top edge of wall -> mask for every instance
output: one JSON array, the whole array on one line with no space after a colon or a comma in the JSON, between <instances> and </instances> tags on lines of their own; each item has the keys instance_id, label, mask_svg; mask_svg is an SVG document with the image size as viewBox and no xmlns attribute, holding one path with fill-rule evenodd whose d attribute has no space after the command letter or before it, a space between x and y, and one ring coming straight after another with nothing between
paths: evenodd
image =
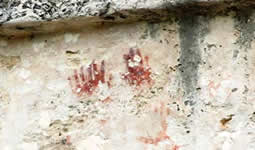
<instances>
[{"instance_id":1,"label":"top edge of wall","mask_svg":"<svg viewBox=\"0 0 255 150\"><path fill-rule=\"evenodd\" d=\"M249 7L255 7L255 0L0 0L0 36L20 36L36 34L57 32L63 30L78 29L87 25L96 25L104 23L117 23L138 21L142 20L153 21L160 21L169 19L169 17L187 14L194 15L216 14L231 10L236 10Z\"/></svg>"}]
</instances>

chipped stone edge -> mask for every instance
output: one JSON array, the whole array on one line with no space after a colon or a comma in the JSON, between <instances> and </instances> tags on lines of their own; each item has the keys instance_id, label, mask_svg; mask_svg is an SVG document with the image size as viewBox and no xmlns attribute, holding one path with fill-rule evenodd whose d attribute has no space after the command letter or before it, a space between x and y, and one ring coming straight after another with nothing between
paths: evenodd
<instances>
[{"instance_id":1,"label":"chipped stone edge","mask_svg":"<svg viewBox=\"0 0 255 150\"><path fill-rule=\"evenodd\" d=\"M86 12L66 15L62 14L57 17L50 16L47 18L34 18L28 15L24 17L19 17L19 15L22 11L18 9L14 9L21 6L17 5L13 7L9 5L11 2L6 2L6 7L0 6L0 22L0 35L3 37L15 37L27 35L40 34L51 33L55 32L80 29L83 27L94 25L98 25L108 23L108 24L125 23L139 21L163 21L169 19L170 17L182 15L182 14L199 15L209 14L214 15L219 13L223 13L232 9L236 10L241 9L245 7L255 7L255 1L253 0L184 0L172 0L160 1L150 5L147 1L143 2L136 0L136 2L132 2L127 5L123 5L112 2L115 0L107 0L103 2L99 1L101 5L100 7L89 6L89 10L94 9L95 12L93 13ZM18 17L9 20L7 19L15 13ZM88 1L88 3L93 3L93 1ZM121 0L124 2L129 0ZM58 3L65 3L63 1ZM26 11L32 11L29 9Z\"/></svg>"}]
</instances>

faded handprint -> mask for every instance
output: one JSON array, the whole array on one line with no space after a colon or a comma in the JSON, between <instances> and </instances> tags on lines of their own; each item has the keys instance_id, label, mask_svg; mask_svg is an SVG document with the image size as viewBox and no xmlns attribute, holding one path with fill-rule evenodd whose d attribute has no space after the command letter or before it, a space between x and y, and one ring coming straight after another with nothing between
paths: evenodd
<instances>
[{"instance_id":1,"label":"faded handprint","mask_svg":"<svg viewBox=\"0 0 255 150\"><path fill-rule=\"evenodd\" d=\"M229 75L223 78L219 81L218 82L214 81L209 81L208 85L208 89L209 95L210 97L220 101L223 102L224 102L231 96L232 90L231 85L232 87L231 82L231 76Z\"/></svg>"},{"instance_id":2,"label":"faded handprint","mask_svg":"<svg viewBox=\"0 0 255 150\"><path fill-rule=\"evenodd\" d=\"M170 109L166 108L165 109L165 104L162 102L161 102L159 107L154 108L154 111L155 113L159 113L161 118L160 120L161 128L162 130L158 132L156 137L152 138L153 137L139 137L138 140L146 144L152 144L156 145L160 142L165 140L169 140L171 138L167 135L166 130L167 132L167 123L166 119L170 112Z\"/></svg>"},{"instance_id":3,"label":"faded handprint","mask_svg":"<svg viewBox=\"0 0 255 150\"><path fill-rule=\"evenodd\" d=\"M170 109L166 107L166 105L165 103L161 101L160 104L153 107L153 112L155 113L159 113L160 117L160 124L161 130L157 133L155 137L146 137L142 136L138 137L138 140L143 143L146 144L159 145L157 144L164 141L168 141L166 145L164 145L164 149L167 150L179 150L180 146L176 145L175 143L170 137L167 133L167 129L168 125L167 121L167 117L170 113Z\"/></svg>"}]
</instances>

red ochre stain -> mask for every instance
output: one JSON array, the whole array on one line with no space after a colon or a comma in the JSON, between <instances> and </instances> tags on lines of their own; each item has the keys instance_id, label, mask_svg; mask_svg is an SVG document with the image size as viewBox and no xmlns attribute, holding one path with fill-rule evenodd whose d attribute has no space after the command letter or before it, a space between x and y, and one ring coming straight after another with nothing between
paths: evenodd
<instances>
[{"instance_id":1,"label":"red ochre stain","mask_svg":"<svg viewBox=\"0 0 255 150\"><path fill-rule=\"evenodd\" d=\"M66 139L66 143L67 145L71 145L71 136L67 136Z\"/></svg>"},{"instance_id":2,"label":"red ochre stain","mask_svg":"<svg viewBox=\"0 0 255 150\"><path fill-rule=\"evenodd\" d=\"M112 85L111 82L113 78L112 74L109 74L109 80L107 82L108 87L110 87L111 89Z\"/></svg>"},{"instance_id":3,"label":"red ochre stain","mask_svg":"<svg viewBox=\"0 0 255 150\"><path fill-rule=\"evenodd\" d=\"M85 94L90 95L92 95L95 90L98 86L101 81L102 84L106 83L105 78L105 62L103 61L101 61L101 65L100 66L95 63L95 61L93 61L86 69L82 66L79 70L75 69L73 75L69 77L68 76L69 83L72 89L73 93L74 93L79 96L81 96ZM107 81L107 84L110 85L110 81Z\"/></svg>"},{"instance_id":4,"label":"red ochre stain","mask_svg":"<svg viewBox=\"0 0 255 150\"><path fill-rule=\"evenodd\" d=\"M112 100L109 96L103 100L102 99L102 103L108 103L112 102Z\"/></svg>"},{"instance_id":5,"label":"red ochre stain","mask_svg":"<svg viewBox=\"0 0 255 150\"><path fill-rule=\"evenodd\" d=\"M172 150L179 150L180 148L180 146L176 145L175 144Z\"/></svg>"},{"instance_id":6,"label":"red ochre stain","mask_svg":"<svg viewBox=\"0 0 255 150\"><path fill-rule=\"evenodd\" d=\"M146 56L143 58L139 49L135 49L131 48L129 51L129 53L124 55L124 59L126 64L127 69L127 73L123 74L124 79L131 85L134 85L139 86L144 83L147 82L147 83L151 83L152 79L151 78L151 69L148 64L149 58L150 57Z\"/></svg>"}]
</instances>

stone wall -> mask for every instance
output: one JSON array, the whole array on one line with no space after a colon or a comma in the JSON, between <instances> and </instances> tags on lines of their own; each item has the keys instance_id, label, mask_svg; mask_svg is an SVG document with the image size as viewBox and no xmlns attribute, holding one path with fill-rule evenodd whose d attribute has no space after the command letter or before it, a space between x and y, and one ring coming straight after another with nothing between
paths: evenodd
<instances>
[{"instance_id":1,"label":"stone wall","mask_svg":"<svg viewBox=\"0 0 255 150\"><path fill-rule=\"evenodd\" d=\"M196 0L187 2L179 0L139 1L127 1L123 0L113 1L56 1L35 1L22 0L18 1L3 1L0 5L2 9L0 47L0 148L6 150L140 150L255 150L255 86L252 82L255 77L255 58L254 43L255 15L252 1L216 1ZM51 15L47 14L42 6L51 4ZM64 15L59 12L63 6L69 14ZM14 14L20 14L24 13L28 15L13 18ZM70 11L84 9L83 15L81 11ZM42 16L37 13L41 11Z\"/></svg>"}]
</instances>

